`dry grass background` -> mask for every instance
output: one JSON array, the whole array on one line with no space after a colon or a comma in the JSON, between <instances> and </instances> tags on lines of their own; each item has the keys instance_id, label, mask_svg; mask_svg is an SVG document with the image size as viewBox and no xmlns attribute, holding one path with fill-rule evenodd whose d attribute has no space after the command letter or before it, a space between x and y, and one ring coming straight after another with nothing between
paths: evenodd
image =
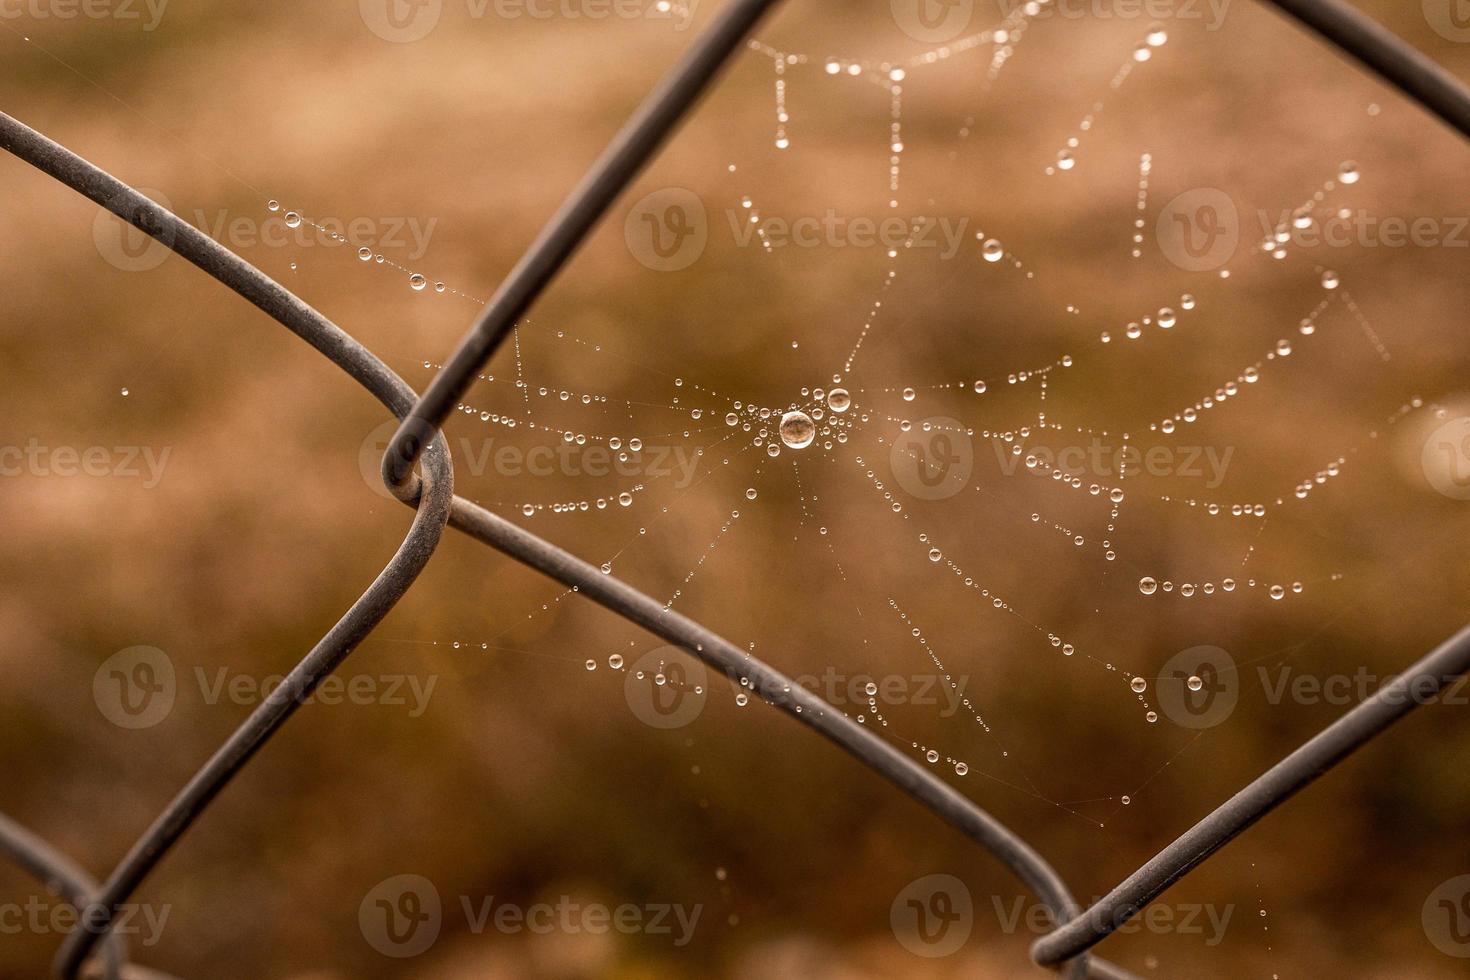
<instances>
[{"instance_id":1,"label":"dry grass background","mask_svg":"<svg viewBox=\"0 0 1470 980\"><path fill-rule=\"evenodd\" d=\"M1004 977L1028 975L1024 935L1005 935L990 908L1021 894L993 861L849 760L765 708L737 708L720 681L700 721L678 733L652 731L627 711L619 678L581 663L658 646L619 621L457 536L448 536L423 579L345 670L439 678L422 718L394 706L312 707L293 720L146 883L141 900L170 907L164 940L138 959L186 977ZM383 413L334 367L176 257L142 274L114 269L93 246L94 206L15 160L0 158L0 410L7 444L170 447L165 480L8 478L0 495L0 805L101 875L248 709L183 692L166 722L141 732L118 731L92 703L92 672L117 649L142 643L166 650L190 686L195 668L263 675L287 670L363 589L397 544L409 517L364 486L358 450ZM1273 214L1300 201L1351 158L1366 175L1347 200L1378 215L1466 215L1465 144L1262 5L1237 0L1217 31L1171 20L1171 41L1116 94L1066 177L1040 174L1141 35L1145 21L1091 18L1038 22L990 93L982 93L983 54L955 57L905 83L903 213L968 217L1026 260L1035 280L973 260L908 260L864 349L860 383L887 387L1001 374L1077 354L1048 392L1047 412L1066 423L1131 430L1219 385L1291 329L1319 297L1312 253L1279 263L1243 254L1228 284L1127 255L1139 152L1153 153L1152 204L1209 185ZM436 222L427 254L409 266L484 297L689 36L660 23L472 20L456 5L426 41L388 45L365 30L354 3L172 3L156 32L107 21L0 20L0 106L136 186L159 189L179 209L265 221L267 196L315 217L408 217ZM867 443L803 465L800 492L784 459L763 469L759 502L745 502L752 454L734 458L685 495L658 488L616 514L534 518L535 529L597 561L630 544L617 572L660 597L673 594L733 508L745 512L684 589L678 607L794 674L924 672L927 662L886 606L895 596L970 688L1012 756L1001 760L972 724L898 707L894 725L991 771L955 782L1037 844L1084 898L1100 894L1339 710L1268 702L1251 683L1230 723L1203 735L1146 723L1120 675L1061 658L1037 635L930 567L907 526L886 514L851 457L875 451ZM1097 660L1149 676L1179 649L1210 642L1249 662L1318 674L1396 671L1465 622L1467 506L1429 490L1416 463L1428 420L1416 415L1263 530L1151 498L1202 492L1196 482L1131 487L1112 563L1030 523L1033 510L1099 538L1101 515L1043 482L999 477L989 444L977 439L981 493L914 510L960 564ZM664 185L693 188L717 218L749 193L767 214L885 214L887 98L875 87L790 73L791 149L774 151L770 61L748 52L538 305L521 342L531 383L668 404L674 375L755 403L784 404L828 376L851 344L887 262L871 249L712 249L688 272L657 275L631 260L621 230L628 203ZM1462 969L1425 940L1419 908L1437 883L1469 870L1470 747L1462 706L1421 711L1172 890L1169 901L1235 907L1225 941L1138 933L1108 941L1110 956L1150 976L1448 978ZM1470 282L1464 249L1352 248L1329 258L1394 355L1385 365L1341 310L1258 390L1197 423L1197 440L1236 451L1220 500L1270 500L1344 451L1412 395L1464 405ZM380 957L359 934L357 904L379 880L406 871L431 877L445 896L704 905L694 942L677 951L661 937L475 936L453 921L431 953L406 963ZM331 248L239 248L423 387L476 311ZM881 3L788 4L758 34L779 49L879 59L916 53ZM905 883L937 870L962 876L981 909L966 952L935 962L909 956L888 931L888 905ZM1312 583L1299 599L1140 597L1140 569L1202 579L1236 573L1250 544L1260 575ZM606 486L459 473L459 492L491 504L601 494ZM1035 416L1034 389L883 410L955 412L977 428L1010 428ZM1201 304L1172 334L1121 351L1093 341L1189 288ZM1429 31L1416 4L1372 3L1374 14L1464 76L1470 51ZM58 937L21 934L0 939L0 976L40 976ZM545 418L602 432L622 420L575 407L537 405ZM517 412L514 390L480 385L476 405ZM649 435L688 424L651 407L634 414ZM38 887L4 867L0 899L19 902ZM456 416L450 436L506 435ZM1013 788L1024 768L1046 800ZM559 328L617 355L554 339Z\"/></svg>"}]
</instances>

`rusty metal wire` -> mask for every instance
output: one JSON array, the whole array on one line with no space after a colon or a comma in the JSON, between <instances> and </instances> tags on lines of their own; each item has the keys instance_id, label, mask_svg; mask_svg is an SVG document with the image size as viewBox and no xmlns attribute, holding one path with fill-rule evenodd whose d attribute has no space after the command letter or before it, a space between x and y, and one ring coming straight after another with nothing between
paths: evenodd
<instances>
[{"instance_id":1,"label":"rusty metal wire","mask_svg":"<svg viewBox=\"0 0 1470 980\"><path fill-rule=\"evenodd\" d=\"M107 980L133 975L121 937L107 928L119 909L219 793L407 592L436 549L446 524L563 584L732 677L743 676L773 706L830 740L993 854L1047 905L1057 928L1033 944L1033 958L1070 976L1125 980L1133 974L1087 953L1181 877L1459 675L1470 670L1470 627L1280 762L1190 830L1084 913L1054 869L1020 837L908 757L809 691L699 624L516 525L454 494L451 462L439 428L480 369L617 198L685 116L774 0L731 0L682 61L645 101L511 273L422 399L369 350L284 288L167 210L19 121L0 112L0 145L160 241L301 337L356 380L401 420L382 462L385 483L416 514L405 540L364 594L182 789L100 886L47 843L0 815L0 853L32 873L82 911L81 925L64 940L55 960L56 975L70 980L95 958ZM1412 48L1339 0L1269 0L1369 66L1459 131L1470 136L1470 90Z\"/></svg>"}]
</instances>

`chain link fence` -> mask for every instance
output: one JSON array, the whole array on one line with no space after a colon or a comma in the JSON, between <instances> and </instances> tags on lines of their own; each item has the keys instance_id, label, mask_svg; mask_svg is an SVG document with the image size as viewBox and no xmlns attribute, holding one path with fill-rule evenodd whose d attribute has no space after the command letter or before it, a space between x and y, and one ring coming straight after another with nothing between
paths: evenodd
<instances>
[{"instance_id":1,"label":"chain link fence","mask_svg":"<svg viewBox=\"0 0 1470 980\"><path fill-rule=\"evenodd\" d=\"M1424 704L1470 669L1470 627L1460 633L1282 760L1146 863L1091 908L1082 909L1058 872L1020 836L906 756L815 694L699 624L569 553L453 493L452 462L439 428L513 328L726 64L775 0L732 0L639 109L522 258L422 397L362 345L277 283L177 215L7 114L0 113L0 146L156 239L265 312L355 379L400 420L381 465L387 490L416 511L409 533L368 590L236 730L167 806L107 878L99 883L27 829L0 815L0 851L62 898L79 914L54 961L56 976L160 977L131 963L117 920L145 879L219 793L405 595L434 553L446 527L452 527L579 593L722 672L745 676L762 699L832 741L995 856L1045 904L1053 928L1031 948L1035 961L1071 977L1126 978L1132 974L1088 952L1215 852L1415 707ZM1270 0L1277 6L1368 66L1461 133L1470 137L1470 89L1341 0Z\"/></svg>"}]
</instances>

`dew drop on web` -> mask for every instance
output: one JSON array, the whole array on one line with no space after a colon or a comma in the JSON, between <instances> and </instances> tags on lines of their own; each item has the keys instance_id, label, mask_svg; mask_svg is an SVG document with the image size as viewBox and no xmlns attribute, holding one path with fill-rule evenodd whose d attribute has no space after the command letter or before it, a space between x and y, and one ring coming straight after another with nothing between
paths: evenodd
<instances>
[{"instance_id":1,"label":"dew drop on web","mask_svg":"<svg viewBox=\"0 0 1470 980\"><path fill-rule=\"evenodd\" d=\"M814 441L816 434L816 425L807 413L800 411L791 411L782 416L779 428L781 440L789 449L804 449Z\"/></svg>"}]
</instances>

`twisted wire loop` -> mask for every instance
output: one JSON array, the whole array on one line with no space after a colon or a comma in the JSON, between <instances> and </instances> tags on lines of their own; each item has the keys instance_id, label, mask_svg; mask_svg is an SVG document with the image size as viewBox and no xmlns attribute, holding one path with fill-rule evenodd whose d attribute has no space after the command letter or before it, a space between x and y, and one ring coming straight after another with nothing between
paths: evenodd
<instances>
[{"instance_id":1,"label":"twisted wire loop","mask_svg":"<svg viewBox=\"0 0 1470 980\"><path fill-rule=\"evenodd\" d=\"M401 599L435 551L446 525L452 493L452 469L447 448L441 439L432 442L423 457L423 475L401 484L399 498L416 507L416 515L402 544L377 578L344 615L202 767L157 818L87 904L80 926L67 937L57 955L56 972L68 978L74 977L118 909L220 791ZM283 324L351 375L400 418L415 402L412 389L369 351L291 293L198 230L103 171L7 115L0 112L0 146L66 184L164 244Z\"/></svg>"},{"instance_id":2,"label":"twisted wire loop","mask_svg":"<svg viewBox=\"0 0 1470 980\"><path fill-rule=\"evenodd\" d=\"M0 812L0 854L43 883L49 891L58 895L77 909L87 908L97 891L97 883L68 857L12 819ZM116 933L110 933L103 946L101 967L103 980L122 980L122 971L128 960L125 938Z\"/></svg>"},{"instance_id":3,"label":"twisted wire loop","mask_svg":"<svg viewBox=\"0 0 1470 980\"><path fill-rule=\"evenodd\" d=\"M59 976L73 979L105 932L104 969L122 968L121 939L107 931L114 913L231 779L405 594L436 548L446 523L584 595L735 679L744 679L767 702L820 733L991 852L1046 904L1059 928L1033 945L1033 958L1075 977L1133 980L1131 974L1086 952L1193 867L1470 667L1470 628L1300 748L1152 860L1085 914L1058 875L1026 842L927 770L814 694L702 626L527 531L452 493L452 465L439 428L481 367L693 104L774 0L732 0L666 80L650 95L511 273L422 399L376 356L287 290L165 209L6 114L0 112L0 146L73 188L177 252L291 330L353 377L402 420L382 463L385 482L399 499L417 510L409 533L389 564L351 609L185 786L100 887L27 831L0 817L0 852L67 889L70 901L85 906L82 925L63 942L54 965ZM1460 131L1470 135L1470 93L1426 58L1337 0L1269 0L1355 55Z\"/></svg>"}]
</instances>

